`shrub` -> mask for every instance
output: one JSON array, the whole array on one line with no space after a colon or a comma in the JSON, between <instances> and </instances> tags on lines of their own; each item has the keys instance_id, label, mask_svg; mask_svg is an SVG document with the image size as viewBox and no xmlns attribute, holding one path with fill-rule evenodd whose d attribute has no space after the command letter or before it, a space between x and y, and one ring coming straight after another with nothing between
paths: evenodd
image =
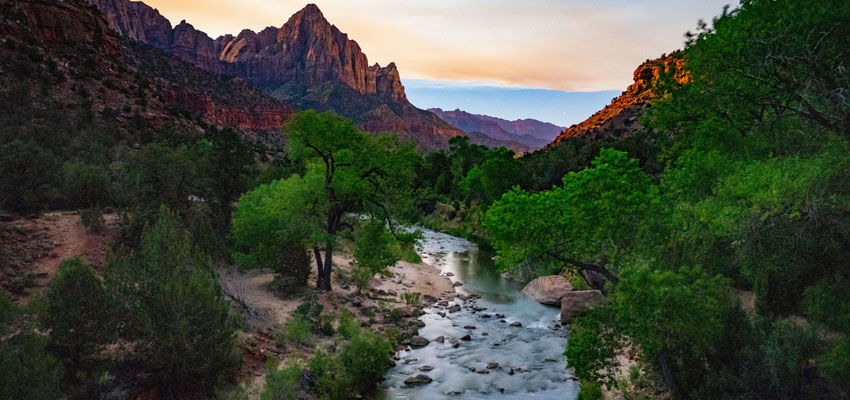
<instances>
[{"instance_id":1,"label":"shrub","mask_svg":"<svg viewBox=\"0 0 850 400\"><path fill-rule=\"evenodd\" d=\"M357 333L352 336L348 345L344 347L339 357L348 374L353 380L352 384L357 393L364 394L374 388L375 384L381 380L385 372L391 365L390 359L392 352L392 345L378 334L365 329L359 329Z\"/></svg>"},{"instance_id":2,"label":"shrub","mask_svg":"<svg viewBox=\"0 0 850 400\"><path fill-rule=\"evenodd\" d=\"M837 341L828 351L819 358L819 363L824 374L827 378L841 385L846 389L850 389L850 338L844 337Z\"/></svg>"},{"instance_id":3,"label":"shrub","mask_svg":"<svg viewBox=\"0 0 850 400\"><path fill-rule=\"evenodd\" d=\"M597 400L602 398L601 385L598 383L592 381L582 380L580 383L581 388L578 396L578 400Z\"/></svg>"},{"instance_id":4,"label":"shrub","mask_svg":"<svg viewBox=\"0 0 850 400\"><path fill-rule=\"evenodd\" d=\"M329 336L333 335L335 331L334 332L333 322L336 318L332 315L328 314L325 314L320 317L321 322L319 330L322 334Z\"/></svg>"},{"instance_id":5,"label":"shrub","mask_svg":"<svg viewBox=\"0 0 850 400\"><path fill-rule=\"evenodd\" d=\"M324 306L318 302L318 297L315 291L307 291L302 302L293 313L296 318L300 318L309 323L310 327L315 330L319 328L320 320L320 316Z\"/></svg>"},{"instance_id":6,"label":"shrub","mask_svg":"<svg viewBox=\"0 0 850 400\"><path fill-rule=\"evenodd\" d=\"M338 331L343 337L348 339L352 337L360 328L359 322L350 311L346 309L342 309L339 321Z\"/></svg>"},{"instance_id":7,"label":"shrub","mask_svg":"<svg viewBox=\"0 0 850 400\"><path fill-rule=\"evenodd\" d=\"M417 306L419 303L421 294L417 292L406 292L401 294L401 297L406 304L410 306Z\"/></svg>"},{"instance_id":8,"label":"shrub","mask_svg":"<svg viewBox=\"0 0 850 400\"><path fill-rule=\"evenodd\" d=\"M266 378L266 385L260 397L263 400L295 400L301 398L299 391L299 378L301 375L301 368L295 363L280 370L269 374Z\"/></svg>"},{"instance_id":9,"label":"shrub","mask_svg":"<svg viewBox=\"0 0 850 400\"><path fill-rule=\"evenodd\" d=\"M91 233L101 233L105 226L105 222L102 213L100 209L94 208L88 208L81 210L80 215L81 221L86 230Z\"/></svg>"},{"instance_id":10,"label":"shrub","mask_svg":"<svg viewBox=\"0 0 850 400\"><path fill-rule=\"evenodd\" d=\"M34 331L34 327L29 324L26 318L20 318L22 313L1 290L0 293L0 337L4 338L0 343L0 399L19 399L48 400L60 398L59 380L62 375L62 368L60 363L46 351L48 337Z\"/></svg>"},{"instance_id":11,"label":"shrub","mask_svg":"<svg viewBox=\"0 0 850 400\"><path fill-rule=\"evenodd\" d=\"M47 294L47 326L51 329L50 348L60 357L69 359L74 367L78 366L84 359L96 353L102 344L107 343L112 329L110 329L108 296L101 280L95 276L92 270L79 259L63 260L57 275L51 281Z\"/></svg>"},{"instance_id":12,"label":"shrub","mask_svg":"<svg viewBox=\"0 0 850 400\"><path fill-rule=\"evenodd\" d=\"M310 322L299 316L294 316L288 323L284 332L283 338L287 341L302 345L307 343L311 336L313 331Z\"/></svg>"},{"instance_id":13,"label":"shrub","mask_svg":"<svg viewBox=\"0 0 850 400\"><path fill-rule=\"evenodd\" d=\"M370 280L374 274L372 270L365 267L358 266L353 269L352 278L353 282L357 287L357 295L361 294L363 288L367 287Z\"/></svg>"}]
</instances>

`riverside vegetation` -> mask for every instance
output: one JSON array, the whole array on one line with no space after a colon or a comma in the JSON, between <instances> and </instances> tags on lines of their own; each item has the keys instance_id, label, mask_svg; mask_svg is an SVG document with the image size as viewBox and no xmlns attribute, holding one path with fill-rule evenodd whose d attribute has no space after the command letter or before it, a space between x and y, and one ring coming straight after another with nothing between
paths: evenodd
<instances>
[{"instance_id":1,"label":"riverside vegetation","mask_svg":"<svg viewBox=\"0 0 850 400\"><path fill-rule=\"evenodd\" d=\"M400 259L414 259L417 236L399 226L418 222L491 245L504 272L520 272L523 279L552 274L568 274L576 284L604 290L607 301L573 320L566 350L568 366L581 381L581 399L599 397L603 386L628 398L722 399L741 398L847 399L850 394L850 235L846 228L850 214L850 117L848 51L850 3L844 1L746 0L689 36L685 49L675 55L683 64L658 78L653 89L661 95L641 116L641 128L629 137L568 138L551 148L519 158L506 149L488 149L456 136L447 149L423 155L390 134L362 134L351 122L329 113L301 111L282 129L286 150L244 141L235 131L206 128L203 134L170 123L156 128L137 118L125 126L84 113L72 115L28 103L29 95L3 90L2 106L17 112L0 114L0 197L5 211L25 214L68 208L85 209L85 223L97 231L105 209L118 209L123 229L100 271L77 259L65 260L44 294L20 301L0 292L0 398L43 399L121 397L142 389L163 398L243 398L255 395L235 384L240 362L239 332L246 320L219 285L223 266L274 271L276 289L283 296L303 296L304 301L277 339L284 345L308 346L318 336L334 343L333 350L313 349L305 359L279 362L271 356L260 399L343 398L366 395L380 380L402 335L397 330L373 331L346 312L329 316L310 295L310 262L317 263L316 288L330 291L335 254L342 246L353 250L357 287ZM637 362L625 376L617 371L625 348L635 351ZM755 295L754 307L741 306L747 292ZM128 387L121 378L144 376Z\"/></svg>"}]
</instances>

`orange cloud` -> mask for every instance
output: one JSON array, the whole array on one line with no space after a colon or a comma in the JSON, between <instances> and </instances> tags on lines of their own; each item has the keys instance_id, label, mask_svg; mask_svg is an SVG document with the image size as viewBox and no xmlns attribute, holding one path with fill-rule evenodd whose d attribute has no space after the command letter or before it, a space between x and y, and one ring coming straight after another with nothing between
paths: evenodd
<instances>
[{"instance_id":1,"label":"orange cloud","mask_svg":"<svg viewBox=\"0 0 850 400\"><path fill-rule=\"evenodd\" d=\"M621 89L630 84L634 68L644 60L681 47L683 33L695 26L698 19L708 19L717 14L728 0L456 0L358 0L315 0L328 20L357 41L372 62L397 63L404 78L483 81L506 85L572 90L592 90ZM214 37L226 33L236 33L245 28L259 30L267 26L280 26L295 12L307 4L302 0L146 0L148 4L156 8L174 23L184 19Z\"/></svg>"}]
</instances>

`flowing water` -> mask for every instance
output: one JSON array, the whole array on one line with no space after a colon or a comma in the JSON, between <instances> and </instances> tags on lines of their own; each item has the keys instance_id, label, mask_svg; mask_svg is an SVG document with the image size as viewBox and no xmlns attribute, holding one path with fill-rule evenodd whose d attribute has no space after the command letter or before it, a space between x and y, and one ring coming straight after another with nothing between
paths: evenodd
<instances>
[{"instance_id":1,"label":"flowing water","mask_svg":"<svg viewBox=\"0 0 850 400\"><path fill-rule=\"evenodd\" d=\"M455 313L448 313L445 307L435 306L427 309L421 319L426 325L420 329L420 335L430 340L430 344L422 348L400 351L398 364L386 374L385 388L378 393L377 399L409 399L424 400L449 398L466 399L576 399L579 387L566 368L566 358L562 355L567 341L565 329L558 325L559 312L557 308L544 306L522 294L519 284L502 278L496 271L490 256L479 252L475 244L460 238L424 229L420 252L423 261L439 268L445 274L453 274L450 279L464 283L456 291L463 295L478 294L482 298L472 301L464 301L459 298L449 299L449 306L460 303L462 310ZM428 375L434 380L429 384L408 386L403 382L409 377L420 373ZM448 339L462 337L468 334L472 340L461 342L459 347L454 348ZM447 340L441 344L433 340L443 335ZM420 368L428 366L434 368L424 373ZM520 322L522 327L510 327L513 322Z\"/></svg>"}]
</instances>

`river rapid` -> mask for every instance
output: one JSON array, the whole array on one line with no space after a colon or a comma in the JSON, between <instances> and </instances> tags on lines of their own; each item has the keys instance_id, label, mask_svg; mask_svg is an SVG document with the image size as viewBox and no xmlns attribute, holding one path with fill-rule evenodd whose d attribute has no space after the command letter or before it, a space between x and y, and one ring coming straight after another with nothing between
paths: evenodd
<instances>
[{"instance_id":1,"label":"river rapid","mask_svg":"<svg viewBox=\"0 0 850 400\"><path fill-rule=\"evenodd\" d=\"M439 268L443 274L464 284L456 288L459 297L450 300L447 306L433 304L420 319L425 323L418 334L431 341L427 346L397 352L398 364L385 374L384 388L377 393L375 399L409 399L424 400L454 398L461 399L576 399L580 386L568 372L563 354L567 339L566 330L559 325L559 312L557 308L543 306L522 293L520 284L503 278L497 273L490 256L480 252L474 243L450 235L423 229L424 237L418 250L424 262ZM434 380L422 385L406 385L405 378L422 373ZM454 348L452 338L461 338L467 334L470 338ZM447 309L457 303L462 309L451 314ZM441 336L446 339L443 343L434 340ZM522 326L510 326L517 322Z\"/></svg>"}]
</instances>

